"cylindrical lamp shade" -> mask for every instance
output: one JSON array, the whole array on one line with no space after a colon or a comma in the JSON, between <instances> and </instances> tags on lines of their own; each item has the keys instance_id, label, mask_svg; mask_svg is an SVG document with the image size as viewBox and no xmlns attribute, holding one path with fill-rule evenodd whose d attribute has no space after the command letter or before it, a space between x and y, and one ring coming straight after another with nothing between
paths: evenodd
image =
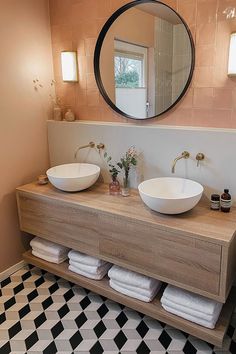
<instances>
[{"instance_id":1,"label":"cylindrical lamp shade","mask_svg":"<svg viewBox=\"0 0 236 354\"><path fill-rule=\"evenodd\" d=\"M61 59L62 75L63 81L68 82L76 82L78 81L77 62L77 56L76 52L63 51L62 53L61 51Z\"/></svg>"},{"instance_id":2,"label":"cylindrical lamp shade","mask_svg":"<svg viewBox=\"0 0 236 354\"><path fill-rule=\"evenodd\" d=\"M228 74L229 76L233 76L236 75L236 33L232 33L231 35L230 42L229 56L228 67Z\"/></svg>"}]
</instances>

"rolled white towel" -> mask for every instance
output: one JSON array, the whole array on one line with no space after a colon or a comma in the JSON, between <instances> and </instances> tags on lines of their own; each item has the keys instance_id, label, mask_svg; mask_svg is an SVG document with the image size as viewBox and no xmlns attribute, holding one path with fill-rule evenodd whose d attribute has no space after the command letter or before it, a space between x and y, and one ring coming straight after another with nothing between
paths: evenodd
<instances>
[{"instance_id":1,"label":"rolled white towel","mask_svg":"<svg viewBox=\"0 0 236 354\"><path fill-rule=\"evenodd\" d=\"M209 315L213 315L215 313L219 306L217 301L210 299L183 289L178 288L171 285L168 285L164 290L162 298L183 306Z\"/></svg>"},{"instance_id":2,"label":"rolled white towel","mask_svg":"<svg viewBox=\"0 0 236 354\"><path fill-rule=\"evenodd\" d=\"M166 311L185 319L198 324L207 328L214 329L217 321L219 317L220 311L217 311L213 316L211 321L207 321L198 317L193 316L189 314L179 311L172 307L162 304L163 307Z\"/></svg>"},{"instance_id":3,"label":"rolled white towel","mask_svg":"<svg viewBox=\"0 0 236 354\"><path fill-rule=\"evenodd\" d=\"M37 257L47 261L53 263L59 264L63 262L67 259L67 255L65 256L48 255L45 255L45 253L42 253L38 251L35 251L33 248L32 250L32 254Z\"/></svg>"},{"instance_id":4,"label":"rolled white towel","mask_svg":"<svg viewBox=\"0 0 236 354\"><path fill-rule=\"evenodd\" d=\"M75 273L86 277L92 279L96 280L100 280L106 275L108 270L110 266L111 265L106 265L102 267L101 266L101 270L99 274L94 274L84 271L81 269L70 264L68 268L71 271Z\"/></svg>"},{"instance_id":5,"label":"rolled white towel","mask_svg":"<svg viewBox=\"0 0 236 354\"><path fill-rule=\"evenodd\" d=\"M118 286L128 290L132 292L134 292L146 297L150 297L156 290L157 292L160 290L162 283L158 281L154 285L150 290L140 288L130 285L111 279L112 283Z\"/></svg>"},{"instance_id":6,"label":"rolled white towel","mask_svg":"<svg viewBox=\"0 0 236 354\"><path fill-rule=\"evenodd\" d=\"M125 284L144 289L148 290L152 289L157 280L152 278L133 271L128 270L124 268L120 267L116 265L113 265L111 269L109 270L108 275L109 276L111 280L115 280Z\"/></svg>"},{"instance_id":7,"label":"rolled white towel","mask_svg":"<svg viewBox=\"0 0 236 354\"><path fill-rule=\"evenodd\" d=\"M205 321L210 322L212 321L214 315L212 315L206 314L200 311L197 311L191 308L185 307L187 306L180 305L174 302L170 301L165 298L162 297L161 300L162 305L168 307L172 308L182 313L185 313L194 317L202 319ZM222 303L218 303L216 309L215 308L215 313L219 315L223 305Z\"/></svg>"},{"instance_id":8,"label":"rolled white towel","mask_svg":"<svg viewBox=\"0 0 236 354\"><path fill-rule=\"evenodd\" d=\"M68 253L70 249L66 247L55 243L47 240L42 239L38 237L35 237L32 241L31 239L30 246L33 248L39 249L39 250L48 252L52 255L59 256L61 256L61 254L65 254L66 252Z\"/></svg>"},{"instance_id":9,"label":"rolled white towel","mask_svg":"<svg viewBox=\"0 0 236 354\"><path fill-rule=\"evenodd\" d=\"M93 274L99 274L104 270L102 269L106 269L108 270L113 265L107 262L104 264L100 266L89 266L82 263L76 262L70 259L69 260L69 264L72 265L72 266L82 270L82 271Z\"/></svg>"},{"instance_id":10,"label":"rolled white towel","mask_svg":"<svg viewBox=\"0 0 236 354\"><path fill-rule=\"evenodd\" d=\"M107 262L104 261L95 257L87 255L78 251L71 250L68 255L68 257L72 260L76 262L82 263L86 265L93 266L101 266L107 263Z\"/></svg>"},{"instance_id":11,"label":"rolled white towel","mask_svg":"<svg viewBox=\"0 0 236 354\"><path fill-rule=\"evenodd\" d=\"M133 298L140 300L144 302L151 302L156 295L158 291L157 289L154 289L153 292L151 292L149 296L145 296L137 292L129 290L126 288L120 286L113 282L114 281L110 279L109 284L111 287L112 288L118 292Z\"/></svg>"}]
</instances>

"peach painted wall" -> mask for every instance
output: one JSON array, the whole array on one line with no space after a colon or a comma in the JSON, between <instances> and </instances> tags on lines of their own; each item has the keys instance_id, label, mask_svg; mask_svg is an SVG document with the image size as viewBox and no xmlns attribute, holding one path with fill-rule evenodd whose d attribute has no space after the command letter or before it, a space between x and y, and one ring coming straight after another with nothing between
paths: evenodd
<instances>
[{"instance_id":1,"label":"peach painted wall","mask_svg":"<svg viewBox=\"0 0 236 354\"><path fill-rule=\"evenodd\" d=\"M148 121L150 123L191 126L236 128L236 78L227 78L227 63L230 33L236 30L236 17L227 19L227 11L231 8L236 9L236 0L162 0L179 12L186 21L190 28L196 45L196 66L193 81L185 97L175 108L160 119ZM129 1L123 0L50 0L53 55L55 76L57 81L56 88L58 94L62 99L63 105L72 107L75 111L78 118L84 120L127 122L127 120L113 112L106 104L98 91L94 77L93 68L93 57L94 49L98 35L107 18L118 8ZM79 84L66 84L62 82L60 68L60 50L78 50L79 70Z\"/></svg>"},{"instance_id":2,"label":"peach painted wall","mask_svg":"<svg viewBox=\"0 0 236 354\"><path fill-rule=\"evenodd\" d=\"M34 179L37 175L45 171L48 166L48 153L46 121L49 117L50 105L49 93L50 83L52 79L52 63L50 29L48 0L1 0L0 22L1 64L0 95L0 119L1 123L0 136L0 159L1 163L0 192L0 273L22 259L21 254L24 248L25 241L21 236L19 229L15 195L15 188ZM35 92L32 79L39 78L44 87Z\"/></svg>"}]
</instances>

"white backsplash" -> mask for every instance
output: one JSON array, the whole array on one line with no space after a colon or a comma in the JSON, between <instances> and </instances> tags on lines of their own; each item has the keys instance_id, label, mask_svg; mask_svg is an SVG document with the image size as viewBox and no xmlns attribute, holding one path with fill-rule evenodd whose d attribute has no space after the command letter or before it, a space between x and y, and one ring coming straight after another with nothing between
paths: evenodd
<instances>
[{"instance_id":1,"label":"white backsplash","mask_svg":"<svg viewBox=\"0 0 236 354\"><path fill-rule=\"evenodd\" d=\"M177 162L175 176L189 178L199 182L205 186L205 194L209 197L212 192L216 192L221 193L224 188L229 188L233 198L236 202L236 130L195 128L187 127L174 127L151 125L124 124L89 122L62 122L48 121L48 135L51 166L66 163L74 162L74 154L77 147L93 141L97 144L101 142L105 144L107 152L117 161L120 157L133 144L140 153L140 160L136 171L131 171L131 184L135 188L142 180L162 176L173 176L171 172L172 161L186 149L191 155L189 160L181 160ZM88 162L98 164L102 170L102 176L107 183L109 180L109 176L106 165L102 156L94 149L86 149L79 152L77 158L77 162ZM196 155L199 151L205 154L205 159L197 168Z\"/></svg>"}]
</instances>

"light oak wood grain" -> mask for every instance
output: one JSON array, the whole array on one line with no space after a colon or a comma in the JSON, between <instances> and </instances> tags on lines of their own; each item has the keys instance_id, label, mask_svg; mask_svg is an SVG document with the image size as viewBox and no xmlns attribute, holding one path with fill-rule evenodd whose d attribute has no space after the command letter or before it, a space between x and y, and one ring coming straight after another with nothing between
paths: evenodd
<instances>
[{"instance_id":1,"label":"light oak wood grain","mask_svg":"<svg viewBox=\"0 0 236 354\"><path fill-rule=\"evenodd\" d=\"M207 241L205 250L203 240L199 241L192 237L183 236L179 231L174 233L161 229L152 223L148 226L142 223L137 224L136 219L129 218L124 220L123 216L115 214L106 214L95 209L75 204L24 192L18 192L18 202L20 215L21 229L27 232L67 246L74 249L106 260L113 263L144 274L215 299L219 299L219 291L221 264L221 245L212 244L212 249Z\"/></svg>"},{"instance_id":2,"label":"light oak wood grain","mask_svg":"<svg viewBox=\"0 0 236 354\"><path fill-rule=\"evenodd\" d=\"M117 292L110 287L108 281L108 277L100 281L95 281L76 274L68 270L68 263L66 262L58 265L51 263L45 261L32 255L30 250L23 255L25 261L47 271L64 278L81 286L122 304L170 325L200 338L217 346L221 346L235 305L236 297L235 290L232 290L226 304L224 305L215 329L213 330L208 329L171 314L163 309L160 302L161 292L158 295L151 303L146 303L126 296Z\"/></svg>"},{"instance_id":3,"label":"light oak wood grain","mask_svg":"<svg viewBox=\"0 0 236 354\"><path fill-rule=\"evenodd\" d=\"M232 208L232 211L228 214L210 210L209 207L209 202L202 201L192 210L184 214L168 216L152 211L143 204L136 190L132 190L130 197L126 198L119 196L112 196L108 195L108 185L96 185L87 190L76 193L68 193L57 190L51 184L40 186L36 183L31 183L16 189L20 192L24 192L37 195L41 198L50 199L67 203L78 205L85 210L89 209L91 211L103 213L109 216L114 214L121 217L124 222L128 221L130 218L136 221L138 225L153 225L161 230L176 234L176 237L187 236L192 237L213 243L224 245L231 241L235 237L236 225L236 208Z\"/></svg>"}]
</instances>

